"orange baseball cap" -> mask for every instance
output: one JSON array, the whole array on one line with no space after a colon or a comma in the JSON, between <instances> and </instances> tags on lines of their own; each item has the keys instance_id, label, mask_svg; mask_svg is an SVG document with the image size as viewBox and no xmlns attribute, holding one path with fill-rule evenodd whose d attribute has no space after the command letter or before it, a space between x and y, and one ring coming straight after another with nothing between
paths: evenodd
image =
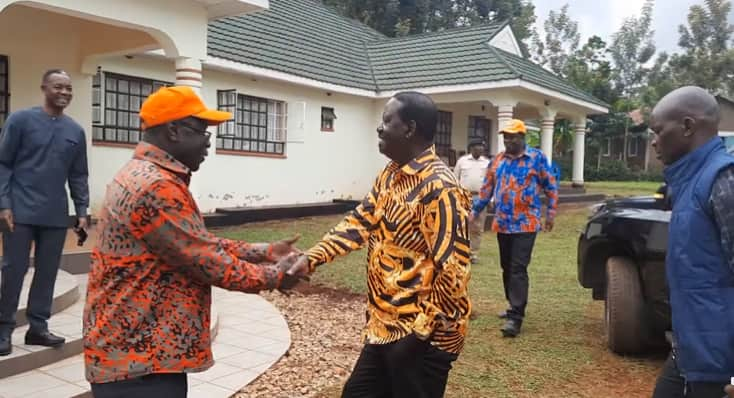
<instances>
[{"instance_id":1,"label":"orange baseball cap","mask_svg":"<svg viewBox=\"0 0 734 398\"><path fill-rule=\"evenodd\" d=\"M514 119L510 119L502 129L500 133L507 134L526 134L527 130L525 125L522 120Z\"/></svg>"},{"instance_id":2,"label":"orange baseball cap","mask_svg":"<svg viewBox=\"0 0 734 398\"><path fill-rule=\"evenodd\" d=\"M204 120L210 125L216 125L231 119L233 113L208 109L199 96L192 88L185 86L173 86L171 87L163 87L148 97L142 105L139 114L144 129L192 116Z\"/></svg>"}]
</instances>

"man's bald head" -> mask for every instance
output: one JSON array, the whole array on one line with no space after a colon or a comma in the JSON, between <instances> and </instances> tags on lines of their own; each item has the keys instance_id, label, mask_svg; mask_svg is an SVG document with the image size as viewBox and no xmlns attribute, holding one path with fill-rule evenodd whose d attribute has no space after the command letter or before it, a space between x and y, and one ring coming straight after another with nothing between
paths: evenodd
<instances>
[{"instance_id":1,"label":"man's bald head","mask_svg":"<svg viewBox=\"0 0 734 398\"><path fill-rule=\"evenodd\" d=\"M702 88L693 86L686 86L673 91L661 99L653 109L650 119L650 128L657 134L652 144L664 164L670 164L709 141L713 137L717 135L720 118L720 112L718 104L714 96Z\"/></svg>"},{"instance_id":2,"label":"man's bald head","mask_svg":"<svg viewBox=\"0 0 734 398\"><path fill-rule=\"evenodd\" d=\"M655 117L679 119L691 118L695 120L702 133L706 133L716 136L720 119L720 111L718 103L713 95L707 91L699 87L693 86L687 86L674 90L660 100L656 105L653 111Z\"/></svg>"}]
</instances>

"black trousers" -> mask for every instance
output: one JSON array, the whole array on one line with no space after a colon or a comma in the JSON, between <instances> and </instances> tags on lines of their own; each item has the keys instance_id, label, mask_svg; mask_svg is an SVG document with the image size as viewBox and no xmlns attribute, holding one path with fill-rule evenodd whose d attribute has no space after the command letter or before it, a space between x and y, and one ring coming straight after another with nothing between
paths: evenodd
<instances>
[{"instance_id":1,"label":"black trousers","mask_svg":"<svg viewBox=\"0 0 734 398\"><path fill-rule=\"evenodd\" d=\"M530 262L537 233L524 233L508 234L498 233L497 235L505 296L509 304L509 308L507 312L509 318L522 322L524 317L528 299L529 281L527 269Z\"/></svg>"},{"instance_id":2,"label":"black trousers","mask_svg":"<svg viewBox=\"0 0 734 398\"><path fill-rule=\"evenodd\" d=\"M47 322L50 317L53 298L53 293L67 231L67 228L53 228L20 224L16 224L13 233L2 233L3 247L2 269L0 277L0 334L9 337L16 325L15 318L24 279L29 267L31 246L35 241L34 267L35 271L30 290L26 314L31 330L38 332L46 331L48 327Z\"/></svg>"},{"instance_id":3,"label":"black trousers","mask_svg":"<svg viewBox=\"0 0 734 398\"><path fill-rule=\"evenodd\" d=\"M410 335L393 343L380 345L374 344L366 344L363 349L352 373L345 385L342 394L342 398L438 398L443 397L449 372L458 355L446 352L433 347L429 342L420 340L414 335Z\"/></svg>"},{"instance_id":4,"label":"black trousers","mask_svg":"<svg viewBox=\"0 0 734 398\"><path fill-rule=\"evenodd\" d=\"M714 382L692 382L686 383L677 366L674 354L671 353L666 361L662 371L657 380L653 396L653 398L721 398L726 396L724 388L729 382L723 381L718 383Z\"/></svg>"},{"instance_id":5,"label":"black trousers","mask_svg":"<svg viewBox=\"0 0 734 398\"><path fill-rule=\"evenodd\" d=\"M187 376L185 373L173 373L169 374L152 374L136 378L114 382L97 384L91 383L93 398L186 398L188 389Z\"/></svg>"}]
</instances>

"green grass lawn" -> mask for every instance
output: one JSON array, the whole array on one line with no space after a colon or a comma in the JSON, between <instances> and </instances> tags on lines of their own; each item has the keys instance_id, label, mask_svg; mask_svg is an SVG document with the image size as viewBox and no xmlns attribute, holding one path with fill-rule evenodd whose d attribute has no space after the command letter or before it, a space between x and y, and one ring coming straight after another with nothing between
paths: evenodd
<instances>
[{"instance_id":1,"label":"green grass lawn","mask_svg":"<svg viewBox=\"0 0 734 398\"><path fill-rule=\"evenodd\" d=\"M601 181L599 182L585 182L585 186L588 192L593 193L604 193L608 195L617 196L653 195L655 193L662 183L658 182L640 181Z\"/></svg>"},{"instance_id":2,"label":"green grass lawn","mask_svg":"<svg viewBox=\"0 0 734 398\"><path fill-rule=\"evenodd\" d=\"M480 264L472 266L471 297L480 317L471 323L465 349L450 374L446 397L552 397L649 396L660 361L654 360L621 358L606 351L601 327L603 304L592 301L590 292L580 287L577 280L576 248L579 229L584 225L587 213L585 209L561 210L554 231L538 237L529 271L531 288L527 316L521 336L515 339L502 339L499 330L502 322L495 315L506 307L502 286L496 238L493 233L485 233ZM296 231L303 235L299 246L305 248L317 241L340 217L332 216L284 222L269 222L218 231L220 235L252 241L268 241L289 236ZM360 251L323 266L316 273L312 282L356 292L365 292L365 251ZM593 184L604 189L611 187L628 192L633 189L654 192L655 183L613 184ZM339 386L335 386L325 396L338 396ZM595 386L601 386L607 384L604 393L594 391Z\"/></svg>"}]
</instances>

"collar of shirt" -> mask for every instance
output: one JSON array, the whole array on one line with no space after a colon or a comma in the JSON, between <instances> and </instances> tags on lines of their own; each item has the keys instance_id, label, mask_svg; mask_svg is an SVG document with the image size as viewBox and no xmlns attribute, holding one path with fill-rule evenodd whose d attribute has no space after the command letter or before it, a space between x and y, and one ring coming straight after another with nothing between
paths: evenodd
<instances>
[{"instance_id":1,"label":"collar of shirt","mask_svg":"<svg viewBox=\"0 0 734 398\"><path fill-rule=\"evenodd\" d=\"M171 155L158 147L146 142L141 141L137 146L134 153L133 158L140 160L148 161L157 165L174 173L184 180L187 185L189 184L191 174L191 170L186 166L177 160Z\"/></svg>"},{"instance_id":2,"label":"collar of shirt","mask_svg":"<svg viewBox=\"0 0 734 398\"><path fill-rule=\"evenodd\" d=\"M481 154L479 158L474 158L471 154L467 154L462 157L462 158L466 160L473 161L478 161L476 162L483 161L489 161L489 158Z\"/></svg>"},{"instance_id":3,"label":"collar of shirt","mask_svg":"<svg viewBox=\"0 0 734 398\"><path fill-rule=\"evenodd\" d=\"M502 152L500 156L501 156L501 160L505 158L511 160L519 159L523 157L529 157L527 145L520 154L516 155L512 155L505 152Z\"/></svg>"},{"instance_id":4,"label":"collar of shirt","mask_svg":"<svg viewBox=\"0 0 734 398\"><path fill-rule=\"evenodd\" d=\"M401 170L405 174L410 175L414 175L418 173L431 163L437 156L433 145L425 150L419 155L408 163L401 167L394 162L390 162L390 168L394 170Z\"/></svg>"}]
</instances>

